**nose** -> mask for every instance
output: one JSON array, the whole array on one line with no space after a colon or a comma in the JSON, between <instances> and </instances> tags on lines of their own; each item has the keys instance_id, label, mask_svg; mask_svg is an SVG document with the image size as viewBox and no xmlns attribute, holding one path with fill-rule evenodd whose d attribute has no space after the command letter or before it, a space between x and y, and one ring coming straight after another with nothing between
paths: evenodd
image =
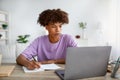
<instances>
[{"instance_id":1,"label":"nose","mask_svg":"<svg viewBox=\"0 0 120 80\"><path fill-rule=\"evenodd\" d=\"M57 26L56 29L57 32L60 32L61 31L61 27Z\"/></svg>"}]
</instances>

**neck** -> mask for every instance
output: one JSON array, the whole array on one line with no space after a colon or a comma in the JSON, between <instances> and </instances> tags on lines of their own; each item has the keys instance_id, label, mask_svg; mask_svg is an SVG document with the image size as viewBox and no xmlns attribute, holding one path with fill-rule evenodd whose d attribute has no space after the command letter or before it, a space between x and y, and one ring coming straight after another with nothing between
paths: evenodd
<instances>
[{"instance_id":1,"label":"neck","mask_svg":"<svg viewBox=\"0 0 120 80\"><path fill-rule=\"evenodd\" d=\"M49 35L48 34L49 40L51 43L55 43L59 41L60 37L61 36L54 36L56 37Z\"/></svg>"}]
</instances>

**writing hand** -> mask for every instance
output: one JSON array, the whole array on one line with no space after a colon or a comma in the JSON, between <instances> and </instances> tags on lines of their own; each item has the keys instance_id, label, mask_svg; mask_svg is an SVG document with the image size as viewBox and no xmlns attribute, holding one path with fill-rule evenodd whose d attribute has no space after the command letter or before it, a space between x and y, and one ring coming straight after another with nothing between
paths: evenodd
<instances>
[{"instance_id":1,"label":"writing hand","mask_svg":"<svg viewBox=\"0 0 120 80\"><path fill-rule=\"evenodd\" d=\"M32 70L36 68L40 68L40 64L41 66L40 62L37 62L33 60L31 61L29 61L27 65L27 68L30 70Z\"/></svg>"}]
</instances>

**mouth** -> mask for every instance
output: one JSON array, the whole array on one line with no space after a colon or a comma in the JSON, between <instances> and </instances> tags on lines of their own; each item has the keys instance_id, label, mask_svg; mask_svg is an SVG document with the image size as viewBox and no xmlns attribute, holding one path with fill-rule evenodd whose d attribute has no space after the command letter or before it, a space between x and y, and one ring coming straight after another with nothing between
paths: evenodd
<instances>
[{"instance_id":1,"label":"mouth","mask_svg":"<svg viewBox=\"0 0 120 80\"><path fill-rule=\"evenodd\" d=\"M55 36L58 36L62 33L56 33Z\"/></svg>"}]
</instances>

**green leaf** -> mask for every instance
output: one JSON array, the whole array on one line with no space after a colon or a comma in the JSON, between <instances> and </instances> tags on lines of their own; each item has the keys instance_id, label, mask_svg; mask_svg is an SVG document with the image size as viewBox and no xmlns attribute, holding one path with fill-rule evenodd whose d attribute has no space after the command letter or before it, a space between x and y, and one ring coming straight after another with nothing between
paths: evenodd
<instances>
[{"instance_id":1,"label":"green leaf","mask_svg":"<svg viewBox=\"0 0 120 80\"><path fill-rule=\"evenodd\" d=\"M31 35L19 35L17 40L15 40L19 43L27 43L28 42L27 38Z\"/></svg>"},{"instance_id":2,"label":"green leaf","mask_svg":"<svg viewBox=\"0 0 120 80\"><path fill-rule=\"evenodd\" d=\"M85 29L87 24L85 21L85 23L81 22L79 24L80 28Z\"/></svg>"}]
</instances>

